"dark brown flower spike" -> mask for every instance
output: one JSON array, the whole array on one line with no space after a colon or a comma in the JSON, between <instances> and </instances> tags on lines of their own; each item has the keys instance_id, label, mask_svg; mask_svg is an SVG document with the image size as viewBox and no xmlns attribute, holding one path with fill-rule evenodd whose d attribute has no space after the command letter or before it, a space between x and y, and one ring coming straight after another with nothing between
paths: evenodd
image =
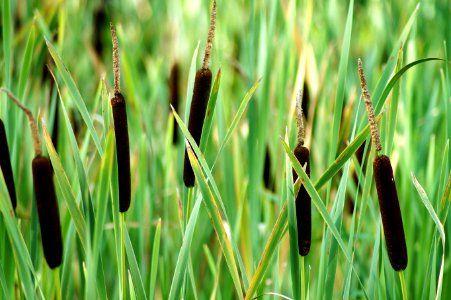
<instances>
[{"instance_id":1,"label":"dark brown flower spike","mask_svg":"<svg viewBox=\"0 0 451 300\"><path fill-rule=\"evenodd\" d=\"M125 212L129 209L131 201L131 182L130 159L130 155L128 129L128 125L125 99L120 91L120 77L119 50L116 32L113 24L110 24L111 34L112 34L113 56L114 88L114 94L110 101L112 108L115 134L116 144L116 153L118 168L119 205L120 212Z\"/></svg>"},{"instance_id":2,"label":"dark brown flower spike","mask_svg":"<svg viewBox=\"0 0 451 300\"><path fill-rule=\"evenodd\" d=\"M12 206L14 211L16 210L17 204L16 194L14 180L13 176L9 150L7 139L6 132L4 125L3 120L0 119L0 165L3 175L9 194Z\"/></svg>"},{"instance_id":3,"label":"dark brown flower spike","mask_svg":"<svg viewBox=\"0 0 451 300\"><path fill-rule=\"evenodd\" d=\"M41 145L36 122L31 112L8 90L1 88L0 90L6 93L11 100L24 111L28 119L32 132L35 156L32 162L33 185L35 191L35 195L41 232L43 250L47 263L51 269L58 267L62 263L63 246L57 200L53 180L53 169L49 159L42 155Z\"/></svg>"},{"instance_id":4,"label":"dark brown flower spike","mask_svg":"<svg viewBox=\"0 0 451 300\"><path fill-rule=\"evenodd\" d=\"M196 73L193 92L188 125L188 129L198 145L200 143L205 116L210 94L212 82L212 73L209 67L209 63L211 54L212 44L214 36L216 24L216 0L213 0L210 23L210 28L208 34L206 47L202 66ZM185 149L184 170L183 180L186 187L194 187L195 176L188 157L188 153Z\"/></svg>"},{"instance_id":5,"label":"dark brown flower spike","mask_svg":"<svg viewBox=\"0 0 451 300\"><path fill-rule=\"evenodd\" d=\"M171 69L169 81L169 102L172 106L177 113L179 108L179 105L180 97L179 88L180 68L178 63L174 63ZM178 130L176 126L174 126L173 131L173 145L177 144L178 138Z\"/></svg>"},{"instance_id":6,"label":"dark brown flower spike","mask_svg":"<svg viewBox=\"0 0 451 300\"><path fill-rule=\"evenodd\" d=\"M386 242L387 251L391 265L395 271L399 271L403 270L407 267L408 257L401 212L394 178L393 171L389 157L379 153L382 149L377 125L369 92L368 91L362 64L360 58L358 61L358 69L364 101L367 109L373 143L376 150L376 157L373 163L373 169L383 226L384 234Z\"/></svg>"}]
</instances>

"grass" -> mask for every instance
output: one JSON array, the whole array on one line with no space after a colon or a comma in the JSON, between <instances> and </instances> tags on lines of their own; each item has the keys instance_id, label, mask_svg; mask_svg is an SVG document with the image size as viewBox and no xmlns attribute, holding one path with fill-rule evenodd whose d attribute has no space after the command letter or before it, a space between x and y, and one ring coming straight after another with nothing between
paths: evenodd
<instances>
[{"instance_id":1,"label":"grass","mask_svg":"<svg viewBox=\"0 0 451 300\"><path fill-rule=\"evenodd\" d=\"M63 262L57 270L50 270L43 256L30 167L34 155L27 122L22 113L1 95L0 116L5 124L18 203L14 217L3 175L0 179L0 293L2 298L63 298L67 294L77 298L170 299L349 299L451 299L451 251L447 239L451 233L449 215L451 176L449 141L451 129L451 80L449 76L450 39L449 4L444 0L432 2L394 1L389 3L370 1L219 1L210 68L214 78L200 145L195 144L187 129L195 72L201 66L210 17L211 1L155 1L127 2L25 1L3 0L1 8L0 86L11 90L36 115L46 155L52 162L63 237ZM374 155L357 72L357 59L361 57L381 134L382 150L392 161L404 225L409 261L407 269L398 275L392 268L387 254L371 161ZM130 145L132 196L130 210L120 215L112 110L109 101L113 83L109 21L116 25L120 48L122 92L126 97ZM303 259L297 253L294 199L302 181L312 200L312 237L310 253ZM305 145L310 149L311 175L309 179L291 152L296 139L295 96L305 81L309 91ZM180 110L173 113L168 103L168 80L174 61L180 64ZM189 145L188 155L198 180L190 193L183 185L183 161L186 140ZM264 188L263 171L267 146L270 154L274 191ZM362 144L370 159L359 163L355 154ZM57 145L53 145L51 135L55 123L59 125ZM179 130L179 144L172 144L173 127ZM301 178L293 185L290 172L294 168ZM106 20L93 18L97 10L104 10ZM56 79L45 75L46 64ZM54 122L55 109L59 109L59 122ZM101 43L100 54L93 46ZM97 42L93 29L99 29Z\"/></svg>"}]
</instances>

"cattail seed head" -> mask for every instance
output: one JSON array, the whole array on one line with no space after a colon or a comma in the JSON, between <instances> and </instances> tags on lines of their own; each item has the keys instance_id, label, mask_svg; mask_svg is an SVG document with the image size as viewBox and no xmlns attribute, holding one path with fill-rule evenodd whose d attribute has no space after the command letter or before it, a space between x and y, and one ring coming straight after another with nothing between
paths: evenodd
<instances>
[{"instance_id":1,"label":"cattail seed head","mask_svg":"<svg viewBox=\"0 0 451 300\"><path fill-rule=\"evenodd\" d=\"M111 104L112 108L114 125L116 144L118 171L119 201L120 212L126 212L130 206L131 198L131 183L130 160L129 140L128 131L128 126L125 100L121 93L116 93L111 100Z\"/></svg>"},{"instance_id":2,"label":"cattail seed head","mask_svg":"<svg viewBox=\"0 0 451 300\"><path fill-rule=\"evenodd\" d=\"M3 121L0 118L0 166L3 173L4 178L10 197L13 210L15 210L17 206L17 201L13 175L12 170L8 145L7 141L6 132Z\"/></svg>"},{"instance_id":3,"label":"cattail seed head","mask_svg":"<svg viewBox=\"0 0 451 300\"><path fill-rule=\"evenodd\" d=\"M180 99L179 90L179 77L180 69L178 64L174 63L173 67L172 65L169 81L169 101L172 106L177 113ZM173 145L177 144L178 136L178 131L176 126L174 126L173 133Z\"/></svg>"},{"instance_id":4,"label":"cattail seed head","mask_svg":"<svg viewBox=\"0 0 451 300\"><path fill-rule=\"evenodd\" d=\"M42 244L45 258L50 268L56 268L61 264L62 260L63 247L58 208L53 179L53 168L48 158L40 155L33 158L32 165L33 183L36 197L39 221L41 230Z\"/></svg>"},{"instance_id":5,"label":"cattail seed head","mask_svg":"<svg viewBox=\"0 0 451 300\"><path fill-rule=\"evenodd\" d=\"M201 136L207 107L212 83L212 74L210 69L199 69L196 74L193 93L188 126L189 131L198 145L200 142ZM188 156L188 152L185 150L184 169L184 182L186 187L193 187L195 178Z\"/></svg>"},{"instance_id":6,"label":"cattail seed head","mask_svg":"<svg viewBox=\"0 0 451 300\"><path fill-rule=\"evenodd\" d=\"M387 250L391 265L395 271L405 270L408 261L406 244L404 231L401 212L400 208L390 159L385 155L381 155L376 157L373 163L373 168L382 220Z\"/></svg>"},{"instance_id":7,"label":"cattail seed head","mask_svg":"<svg viewBox=\"0 0 451 300\"><path fill-rule=\"evenodd\" d=\"M380 140L380 136L377 124L373 107L370 95L368 89L366 80L363 68L362 61L358 58L358 70L364 102L367 110L370 127L372 139L374 145L377 152L381 151L382 148Z\"/></svg>"},{"instance_id":8,"label":"cattail seed head","mask_svg":"<svg viewBox=\"0 0 451 300\"><path fill-rule=\"evenodd\" d=\"M305 256L309 253L311 242L311 198L303 185L302 184L297 195L295 205L296 203L296 213L298 237L298 248L300 256ZM299 144L294 150L294 154L301 165L302 166L306 165L306 173L310 178L310 166L309 153L309 149ZM296 181L298 176L293 168L293 180Z\"/></svg>"},{"instance_id":9,"label":"cattail seed head","mask_svg":"<svg viewBox=\"0 0 451 300\"><path fill-rule=\"evenodd\" d=\"M266 188L272 191L274 191L274 178L272 178L271 173L271 159L269 147L267 145L265 153L264 170L263 174L264 184Z\"/></svg>"}]
</instances>

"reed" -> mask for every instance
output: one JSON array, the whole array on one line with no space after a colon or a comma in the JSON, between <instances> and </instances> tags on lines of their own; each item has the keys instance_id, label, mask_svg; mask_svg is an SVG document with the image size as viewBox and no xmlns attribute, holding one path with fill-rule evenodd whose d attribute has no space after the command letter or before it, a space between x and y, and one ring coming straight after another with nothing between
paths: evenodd
<instances>
[{"instance_id":1,"label":"reed","mask_svg":"<svg viewBox=\"0 0 451 300\"><path fill-rule=\"evenodd\" d=\"M32 161L32 167L33 183L41 232L43 250L45 258L49 267L53 269L61 265L63 252L63 246L58 206L53 179L53 169L49 159L42 155L41 144L38 132L37 124L30 110L23 105L9 90L2 88L0 90L8 95L8 96L27 116L32 132L33 144L35 155Z\"/></svg>"},{"instance_id":2,"label":"reed","mask_svg":"<svg viewBox=\"0 0 451 300\"><path fill-rule=\"evenodd\" d=\"M202 66L196 73L193 92L188 125L188 129L198 145L200 143L205 116L210 94L212 82L212 73L209 66L212 46L216 25L216 0L213 0L211 13L210 24ZM184 170L183 180L186 187L193 187L195 179L194 173L188 157L188 153L185 149Z\"/></svg>"}]
</instances>

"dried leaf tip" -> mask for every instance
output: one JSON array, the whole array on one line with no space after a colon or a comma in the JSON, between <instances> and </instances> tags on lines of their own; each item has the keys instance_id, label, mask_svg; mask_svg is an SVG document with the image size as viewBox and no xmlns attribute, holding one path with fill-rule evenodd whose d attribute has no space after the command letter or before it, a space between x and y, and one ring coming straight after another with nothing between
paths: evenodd
<instances>
[{"instance_id":1,"label":"dried leaf tip","mask_svg":"<svg viewBox=\"0 0 451 300\"><path fill-rule=\"evenodd\" d=\"M305 133L304 123L303 118L302 99L303 95L303 90L304 89L300 88L297 95L296 103L296 107L297 127L297 143L302 146L304 145Z\"/></svg>"},{"instance_id":2,"label":"dried leaf tip","mask_svg":"<svg viewBox=\"0 0 451 300\"><path fill-rule=\"evenodd\" d=\"M117 36L115 27L114 27L113 23L110 22L110 29L112 37L113 57L113 63L114 83L114 94L120 93L120 68L119 53L119 49Z\"/></svg>"},{"instance_id":3,"label":"dried leaf tip","mask_svg":"<svg viewBox=\"0 0 451 300\"><path fill-rule=\"evenodd\" d=\"M204 54L203 62L202 67L203 69L207 69L209 67L209 63L211 54L212 44L214 38L216 25L216 0L213 0L211 14L210 21L210 25L207 38L207 42Z\"/></svg>"},{"instance_id":4,"label":"dried leaf tip","mask_svg":"<svg viewBox=\"0 0 451 300\"><path fill-rule=\"evenodd\" d=\"M1 86L0 90L6 94L26 115L32 132L33 144L36 156L41 156L42 152L41 144L38 131L37 123L33 116L33 115L29 109L23 105L19 99L10 91L7 89Z\"/></svg>"},{"instance_id":5,"label":"dried leaf tip","mask_svg":"<svg viewBox=\"0 0 451 300\"><path fill-rule=\"evenodd\" d=\"M361 85L362 93L364 102L367 110L371 133L373 145L374 145L377 152L381 151L382 148L380 140L380 136L373 107L370 95L369 93L365 76L361 59L359 57L358 62L358 69L359 77Z\"/></svg>"}]
</instances>

